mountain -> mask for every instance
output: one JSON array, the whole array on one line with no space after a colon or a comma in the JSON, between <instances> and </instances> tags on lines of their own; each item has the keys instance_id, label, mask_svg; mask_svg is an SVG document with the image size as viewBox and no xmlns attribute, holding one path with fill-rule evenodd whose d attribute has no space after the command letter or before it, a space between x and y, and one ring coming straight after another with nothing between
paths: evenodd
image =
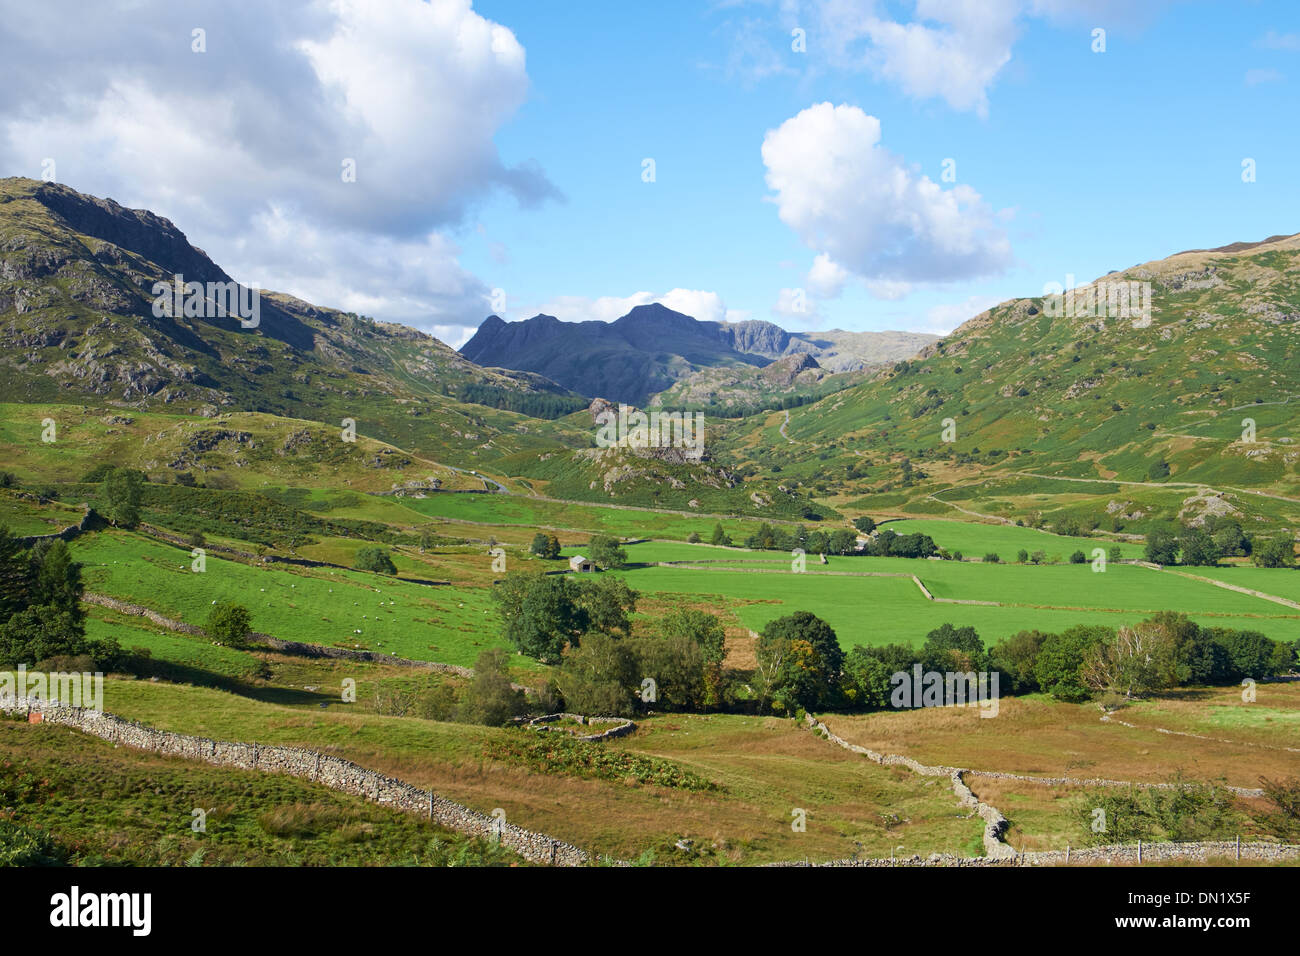
<instances>
[{"instance_id":1,"label":"mountain","mask_svg":"<svg viewBox=\"0 0 1300 956\"><path fill-rule=\"evenodd\" d=\"M864 332L792 333L764 320L726 323L697 320L659 304L637 306L615 322L563 322L554 316L539 315L522 322L509 323L490 315L461 350L462 355L480 365L536 372L579 393L643 406L655 395L689 379L686 390L701 399L694 404L710 404L711 377L693 378L708 370L727 369L731 374L717 385L727 388L747 386L750 399L768 400L777 393L757 372L775 360L794 354L808 354L830 374L861 371L909 357L938 337L914 333Z\"/></svg>"},{"instance_id":2,"label":"mountain","mask_svg":"<svg viewBox=\"0 0 1300 956\"><path fill-rule=\"evenodd\" d=\"M916 357L793 414L783 436L758 419L731 430L714 454L822 482L827 494L858 501L861 507L917 513L954 514L946 500L982 513L1021 518L1053 508L1102 527L1133 521L1218 511L1300 523L1300 457L1293 412L1300 399L1300 234L1187 252L1113 272L1061 299L1039 296L1006 301L975 317ZM1118 315L1119 291L1146 293L1149 314ZM1097 290L1105 304L1098 315Z\"/></svg>"},{"instance_id":3,"label":"mountain","mask_svg":"<svg viewBox=\"0 0 1300 956\"><path fill-rule=\"evenodd\" d=\"M132 210L61 185L22 178L0 180L0 402L87 402L130 409L159 409L211 417L228 410L252 411L327 422L356 418L366 434L410 448L473 450L499 436L508 453L531 445L514 427L519 417L495 410L549 407L562 414L586 407L561 387L535 374L484 370L433 337L413 329L303 302L288 295L262 291L257 327L244 329L236 316L172 315L171 300L163 314L156 314L154 284L180 274L187 281L222 284L231 278L171 222L145 210ZM493 409L462 403L467 394Z\"/></svg>"}]
</instances>

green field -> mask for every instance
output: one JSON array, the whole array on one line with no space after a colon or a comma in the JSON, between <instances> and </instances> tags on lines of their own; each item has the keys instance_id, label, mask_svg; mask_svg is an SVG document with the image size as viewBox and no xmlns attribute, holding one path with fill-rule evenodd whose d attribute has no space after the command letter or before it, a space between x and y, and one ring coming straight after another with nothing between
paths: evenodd
<instances>
[{"instance_id":1,"label":"green field","mask_svg":"<svg viewBox=\"0 0 1300 956\"><path fill-rule=\"evenodd\" d=\"M202 627L213 602L227 600L243 604L251 610L253 629L284 639L378 651L406 658L470 666L482 649L500 644L495 606L487 589L421 585L379 575L344 570L255 567L208 554L206 573L191 572L189 552L136 535L101 533L82 537L73 544L74 557L85 564L86 589L143 605Z\"/></svg>"},{"instance_id":2,"label":"green field","mask_svg":"<svg viewBox=\"0 0 1300 956\"><path fill-rule=\"evenodd\" d=\"M422 515L495 525L515 525L533 528L544 527L608 534L624 538L661 537L684 540L693 531L708 539L718 519L606 506L552 502L529 498L496 494L436 494L423 499L401 498L402 505ZM760 520L722 519L721 524L734 540L742 540L759 527Z\"/></svg>"},{"instance_id":3,"label":"green field","mask_svg":"<svg viewBox=\"0 0 1300 956\"><path fill-rule=\"evenodd\" d=\"M840 558L828 570L850 566L909 577L844 576L817 573L811 561L808 574L788 573L788 560L781 563L782 573L649 567L619 571L637 591L692 595L716 595L719 605L733 607L743 625L758 631L769 621L797 610L809 610L831 623L844 646L898 642L919 645L930 630L946 622L974 625L987 645L1022 629L1059 630L1075 624L1132 625L1158 610L1179 610L1203 624L1259 630L1277 640L1293 640L1300 631L1300 616L1285 617L1287 608L1197 582L1130 566L1110 566L1103 586L1089 566L1015 567L902 559ZM999 607L928 601L910 578L915 573L939 597L1005 602Z\"/></svg>"}]
</instances>

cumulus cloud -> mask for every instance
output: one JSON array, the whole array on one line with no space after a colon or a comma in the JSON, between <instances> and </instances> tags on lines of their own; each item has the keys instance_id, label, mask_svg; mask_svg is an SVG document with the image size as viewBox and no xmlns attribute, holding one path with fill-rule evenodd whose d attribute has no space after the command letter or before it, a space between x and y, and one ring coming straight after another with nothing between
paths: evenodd
<instances>
[{"instance_id":1,"label":"cumulus cloud","mask_svg":"<svg viewBox=\"0 0 1300 956\"><path fill-rule=\"evenodd\" d=\"M816 256L806 278L807 285L811 293L821 298L835 298L840 295L849 276L849 271L832 260L829 255L822 253Z\"/></svg>"},{"instance_id":2,"label":"cumulus cloud","mask_svg":"<svg viewBox=\"0 0 1300 956\"><path fill-rule=\"evenodd\" d=\"M728 23L731 41L725 72L753 83L772 75L791 73L814 75L825 70L866 73L893 84L917 99L940 99L956 110L988 115L990 90L1013 56L1013 49L1028 18L1044 19L1059 26L1100 25L1115 28L1135 26L1153 17L1173 0L1150 0L1138 5L1129 0L916 0L910 5L882 0L736 0L718 5L721 9L766 9L767 17L735 16ZM795 27L806 33L806 53L792 55L786 38Z\"/></svg>"},{"instance_id":3,"label":"cumulus cloud","mask_svg":"<svg viewBox=\"0 0 1300 956\"><path fill-rule=\"evenodd\" d=\"M968 279L1000 272L1011 262L1010 244L993 211L974 189L964 184L945 189L914 171L880 145L880 121L854 106L821 103L804 110L767 134L761 147L767 182L780 217L806 245L818 252L822 267L814 263L814 271L825 272L829 261L884 290L900 288L879 283L941 282Z\"/></svg>"},{"instance_id":4,"label":"cumulus cloud","mask_svg":"<svg viewBox=\"0 0 1300 956\"><path fill-rule=\"evenodd\" d=\"M273 5L180 5L161 0L138 0L127 15L112 5L54 3L8 7L0 50L11 84L0 106L0 162L7 172L39 176L43 159L52 157L59 182L166 215L236 277L346 308L369 301L367 313L429 327L449 319L476 320L482 313L482 283L462 270L447 232L461 226L472 204L499 190L528 206L559 195L535 164L503 162L494 143L495 132L523 104L528 88L524 50L510 30L475 13L468 0L299 0ZM355 181L345 181L345 163L355 169Z\"/></svg>"},{"instance_id":5,"label":"cumulus cloud","mask_svg":"<svg viewBox=\"0 0 1300 956\"><path fill-rule=\"evenodd\" d=\"M970 319L999 303L999 299L995 297L977 295L973 295L960 302L939 304L931 307L926 312L924 322L912 331L929 332L945 336Z\"/></svg>"}]
</instances>

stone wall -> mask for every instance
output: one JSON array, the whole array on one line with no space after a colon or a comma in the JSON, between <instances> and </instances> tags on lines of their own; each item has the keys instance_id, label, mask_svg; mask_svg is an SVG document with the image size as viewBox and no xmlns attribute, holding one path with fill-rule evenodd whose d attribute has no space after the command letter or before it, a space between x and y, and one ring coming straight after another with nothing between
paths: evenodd
<instances>
[{"instance_id":1,"label":"stone wall","mask_svg":"<svg viewBox=\"0 0 1300 956\"><path fill-rule=\"evenodd\" d=\"M66 541L71 541L86 531L91 529L92 519L92 512L87 508L86 513L78 523L67 527L58 532L46 534L20 537L16 539L22 547L29 548L43 540L53 540L60 539Z\"/></svg>"},{"instance_id":2,"label":"stone wall","mask_svg":"<svg viewBox=\"0 0 1300 956\"><path fill-rule=\"evenodd\" d=\"M158 730L106 713L68 707L38 699L0 697L0 712L30 714L39 713L43 722L65 725L113 743L155 753L241 769L287 774L405 812L418 813L448 829L500 843L531 862L564 866L580 866L593 862L592 856L577 846L495 819L447 799L337 757L307 749L221 741Z\"/></svg>"},{"instance_id":3,"label":"stone wall","mask_svg":"<svg viewBox=\"0 0 1300 956\"><path fill-rule=\"evenodd\" d=\"M563 719L570 719L581 725L592 726L614 725L609 730L581 736L575 735L575 739L587 741L596 741L624 736L636 731L636 724L629 719L616 717L591 717L563 712L536 717L527 721L527 726L543 731L554 730L545 724Z\"/></svg>"},{"instance_id":4,"label":"stone wall","mask_svg":"<svg viewBox=\"0 0 1300 956\"><path fill-rule=\"evenodd\" d=\"M826 740L883 766L902 765L923 776L949 775L960 806L973 809L985 822L983 841L986 857L972 858L935 854L928 858L912 857L905 860L881 859L832 861L815 865L842 866L938 865L953 866L1015 864L1020 865L1095 864L1158 862L1173 860L1205 861L1216 856L1265 861L1300 860L1300 846L1266 842L1208 842L1129 844L1054 851L1016 851L1002 839L1009 823L997 808L979 801L963 778L971 775L1028 782L1045 785L1130 786L1129 782L1104 779L1046 778L1018 774L924 765L909 757L881 754L838 737L810 713L804 719L807 725ZM1225 787L1238 795L1260 796L1263 791L1249 788ZM1151 784L1143 786L1170 787L1174 784ZM798 862L778 865L803 865Z\"/></svg>"}]
</instances>

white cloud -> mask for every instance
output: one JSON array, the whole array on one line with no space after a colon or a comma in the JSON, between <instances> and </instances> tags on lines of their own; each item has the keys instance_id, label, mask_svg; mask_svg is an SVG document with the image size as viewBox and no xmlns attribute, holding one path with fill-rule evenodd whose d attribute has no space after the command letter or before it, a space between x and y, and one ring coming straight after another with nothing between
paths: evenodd
<instances>
[{"instance_id":1,"label":"white cloud","mask_svg":"<svg viewBox=\"0 0 1300 956\"><path fill-rule=\"evenodd\" d=\"M524 101L528 88L524 49L509 30L475 13L468 0L300 0L271 6L206 5L201 13L166 0L139 0L129 10L94 3L56 21L35 7L7 7L0 56L14 82L0 105L0 165L12 172L40 176L42 158L55 158L57 179L80 190L166 215L235 277L346 309L365 302L370 315L425 324L480 320L482 283L461 268L446 232L459 226L475 201L501 190L529 205L557 194L531 164L506 165L497 152L494 135ZM191 30L205 29L206 53L191 50ZM344 160L356 161L356 182L343 181Z\"/></svg>"},{"instance_id":2,"label":"white cloud","mask_svg":"<svg viewBox=\"0 0 1300 956\"><path fill-rule=\"evenodd\" d=\"M836 298L840 295L849 276L849 272L831 259L829 255L822 253L816 256L806 278L807 285L812 293L820 298Z\"/></svg>"},{"instance_id":3,"label":"white cloud","mask_svg":"<svg viewBox=\"0 0 1300 956\"><path fill-rule=\"evenodd\" d=\"M1276 70L1267 68L1261 68L1247 70L1244 76L1244 82L1249 86L1253 86L1265 83L1274 82L1278 82L1284 79L1283 74Z\"/></svg>"},{"instance_id":4,"label":"white cloud","mask_svg":"<svg viewBox=\"0 0 1300 956\"><path fill-rule=\"evenodd\" d=\"M1266 48L1289 51L1300 51L1300 33L1292 33L1282 34L1270 29L1261 40L1260 45Z\"/></svg>"},{"instance_id":5,"label":"white cloud","mask_svg":"<svg viewBox=\"0 0 1300 956\"><path fill-rule=\"evenodd\" d=\"M754 82L772 75L792 73L810 77L829 69L847 72L865 72L892 83L916 99L940 99L956 110L988 115L988 93L1012 57L1023 23L1030 18L1044 19L1064 28L1101 25L1110 29L1137 26L1176 0L1145 0L1141 5L1128 0L915 0L910 4L880 0L738 0L715 5L720 9L760 7L772 12L766 17L745 17L728 20L731 41L726 64L726 74ZM806 53L792 55L787 38L794 27L806 31ZM1296 37L1271 35L1283 43Z\"/></svg>"},{"instance_id":6,"label":"white cloud","mask_svg":"<svg viewBox=\"0 0 1300 956\"><path fill-rule=\"evenodd\" d=\"M926 311L924 323L920 326L909 331L927 332L946 336L963 323L999 303L999 299L995 297L977 295L973 295L960 302L934 305Z\"/></svg>"},{"instance_id":7,"label":"white cloud","mask_svg":"<svg viewBox=\"0 0 1300 956\"><path fill-rule=\"evenodd\" d=\"M944 189L925 176L917 174L880 145L880 121L854 106L821 103L804 110L767 134L761 147L767 182L780 217L810 248L867 281L900 283L941 282L968 279L1000 272L1011 262L1011 246L988 204L967 184Z\"/></svg>"}]
</instances>

